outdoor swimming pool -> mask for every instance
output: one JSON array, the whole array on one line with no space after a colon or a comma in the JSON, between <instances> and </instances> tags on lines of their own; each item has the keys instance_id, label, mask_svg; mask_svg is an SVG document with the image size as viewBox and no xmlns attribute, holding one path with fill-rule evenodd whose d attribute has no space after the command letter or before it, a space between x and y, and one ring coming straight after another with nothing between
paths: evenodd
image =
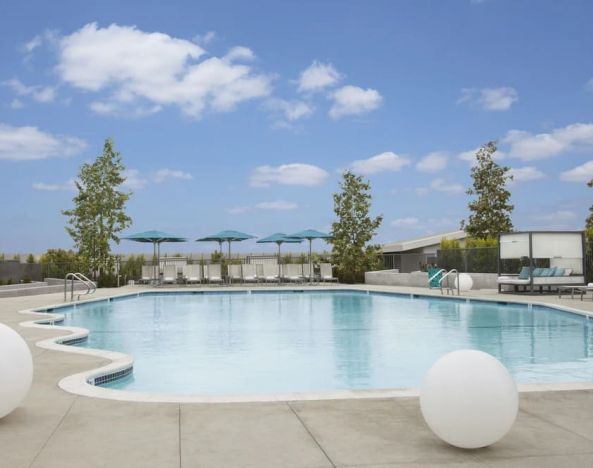
<instances>
[{"instance_id":1,"label":"outdoor swimming pool","mask_svg":"<svg viewBox=\"0 0 593 468\"><path fill-rule=\"evenodd\" d=\"M462 348L474 348L490 353L502 361L520 384L593 380L593 333L591 321L585 317L544 307L434 298L356 291L270 292L261 290L252 292L151 293L79 305L75 308L61 308L55 311L65 315L64 325L90 329L89 339L75 346L121 351L134 357L133 375L103 385L110 388L149 393L223 395L417 387L428 369L443 353Z\"/></svg>"}]
</instances>

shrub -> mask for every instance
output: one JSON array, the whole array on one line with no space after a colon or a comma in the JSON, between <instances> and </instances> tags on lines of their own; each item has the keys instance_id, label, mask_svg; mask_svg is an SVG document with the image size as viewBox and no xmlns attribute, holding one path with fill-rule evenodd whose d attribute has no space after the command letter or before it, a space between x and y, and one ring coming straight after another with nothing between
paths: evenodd
<instances>
[{"instance_id":1,"label":"shrub","mask_svg":"<svg viewBox=\"0 0 593 468\"><path fill-rule=\"evenodd\" d=\"M30 253L27 257L26 262L28 264L34 264L36 263L34 255Z\"/></svg>"},{"instance_id":2,"label":"shrub","mask_svg":"<svg viewBox=\"0 0 593 468\"><path fill-rule=\"evenodd\" d=\"M88 274L88 269L83 258L71 250L57 249L50 249L40 257L40 262L43 266L42 271L44 277L64 278L67 273L72 272L81 272L84 274Z\"/></svg>"}]
</instances>

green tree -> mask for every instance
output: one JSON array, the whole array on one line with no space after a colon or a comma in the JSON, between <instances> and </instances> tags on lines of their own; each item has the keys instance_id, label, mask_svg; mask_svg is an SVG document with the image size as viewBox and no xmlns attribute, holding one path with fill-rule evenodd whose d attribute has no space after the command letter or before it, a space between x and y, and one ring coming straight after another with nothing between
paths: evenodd
<instances>
[{"instance_id":1,"label":"green tree","mask_svg":"<svg viewBox=\"0 0 593 468\"><path fill-rule=\"evenodd\" d=\"M513 231L513 226L510 215L515 207L509 203L511 194L506 188L507 182L511 181L513 177L509 174L510 168L498 165L492 158L497 149L496 142L492 141L482 146L476 154L477 164L470 170L473 181L472 187L467 190L466 194L477 196L469 204L470 215L467 224L462 221L461 226L470 237L482 239L496 237L501 233Z\"/></svg>"},{"instance_id":2,"label":"green tree","mask_svg":"<svg viewBox=\"0 0 593 468\"><path fill-rule=\"evenodd\" d=\"M589 215L586 220L586 224L585 226L587 231L590 232L593 230L593 204L589 209ZM593 179L591 179L587 184L588 187L593 187Z\"/></svg>"},{"instance_id":3,"label":"green tree","mask_svg":"<svg viewBox=\"0 0 593 468\"><path fill-rule=\"evenodd\" d=\"M334 194L334 209L337 219L332 225L332 237L329 241L332 245L332 262L336 265L337 275L341 282L349 283L364 282L364 272L378 267L379 263L380 246L369 244L382 222L382 215L372 218L369 215L371 204L370 184L360 176L356 176L351 171L345 171L340 186L341 192Z\"/></svg>"},{"instance_id":4,"label":"green tree","mask_svg":"<svg viewBox=\"0 0 593 468\"><path fill-rule=\"evenodd\" d=\"M82 165L77 179L75 183L78 193L73 199L74 209L64 210L63 214L69 217L67 231L72 238L80 255L86 262L92 275L96 278L101 276L103 272L110 273L114 265L114 259L111 255L110 242L119 243L118 233L123 230L131 224L131 218L125 214L125 206L131 194L119 190L125 179L123 172L125 168L122 162L120 154L114 150L112 139L107 139L104 144L103 153L92 163L86 163Z\"/></svg>"}]
</instances>

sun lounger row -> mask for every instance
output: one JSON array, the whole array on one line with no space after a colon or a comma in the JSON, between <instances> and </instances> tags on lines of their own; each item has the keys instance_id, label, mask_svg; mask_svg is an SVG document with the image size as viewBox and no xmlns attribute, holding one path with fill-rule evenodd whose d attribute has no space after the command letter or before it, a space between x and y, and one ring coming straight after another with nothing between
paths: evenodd
<instances>
[{"instance_id":1,"label":"sun lounger row","mask_svg":"<svg viewBox=\"0 0 593 468\"><path fill-rule=\"evenodd\" d=\"M310 269L308 264L291 264L281 265L280 270L277 264L244 264L228 265L228 278L230 282L252 283L263 282L275 283L282 282L304 282L310 278L326 282L338 281L333 277L331 264L323 262L320 266L320 275L310 275ZM204 282L211 283L223 283L222 268L220 264L211 264L203 266L199 264L187 264L182 266L182 273L180 278L176 265L165 265L162 270L162 283L176 284L180 279L187 284ZM156 269L152 266L143 266L141 282L148 283L154 282Z\"/></svg>"}]
</instances>

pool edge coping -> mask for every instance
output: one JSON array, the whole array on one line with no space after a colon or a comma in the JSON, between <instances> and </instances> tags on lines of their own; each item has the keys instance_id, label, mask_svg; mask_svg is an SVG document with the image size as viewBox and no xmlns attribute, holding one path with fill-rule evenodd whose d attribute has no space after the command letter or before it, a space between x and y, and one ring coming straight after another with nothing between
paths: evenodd
<instances>
[{"instance_id":1,"label":"pool edge coping","mask_svg":"<svg viewBox=\"0 0 593 468\"><path fill-rule=\"evenodd\" d=\"M310 392L289 392L261 394L213 395L180 395L117 390L98 386L88 382L116 373L133 369L134 357L120 352L90 348L80 348L63 343L87 338L90 332L86 328L61 326L63 315L59 313L59 309L89 303L107 301L118 298L137 297L148 294L161 293L169 294L194 291L190 289L171 288L165 290L159 289L131 292L84 300L73 303L61 303L17 311L25 315L35 315L42 318L18 323L22 327L65 331L70 333L37 341L36 346L43 349L97 357L111 361L108 364L64 377L58 381L58 386L66 392L82 396L112 400L134 402L175 403L232 403L301 401L349 399L370 399L416 397L420 395L420 388L404 388L341 390ZM438 296L438 295L374 289L369 285L359 288L346 287L337 285L333 287L320 286L310 289L258 289L254 291L349 291L367 293L376 292L412 298L439 298L467 303L476 302L485 302L515 304L529 307L539 306L593 318L593 313L570 307L537 301L527 302L487 298L472 298L465 296ZM560 382L540 384L516 384L519 392L570 391L579 390L593 390L593 381L579 381L577 382ZM200 293L225 292L218 289L199 289ZM235 289L234 292L251 292L253 288Z\"/></svg>"}]
</instances>

